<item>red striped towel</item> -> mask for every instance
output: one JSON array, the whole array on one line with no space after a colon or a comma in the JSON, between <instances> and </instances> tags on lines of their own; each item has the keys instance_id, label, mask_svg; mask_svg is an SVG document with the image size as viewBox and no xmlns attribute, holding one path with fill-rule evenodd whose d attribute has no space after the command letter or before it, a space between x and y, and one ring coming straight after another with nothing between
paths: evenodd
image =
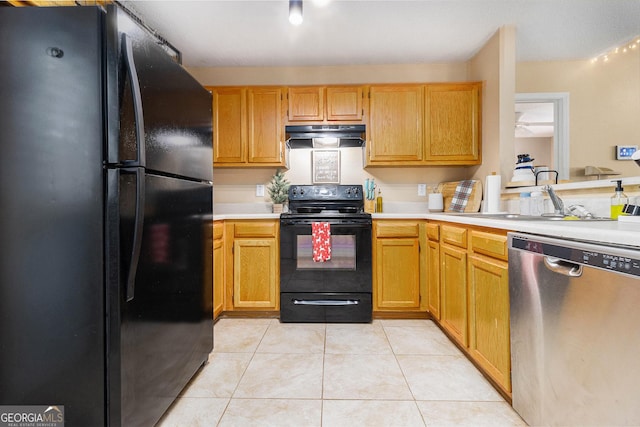
<instances>
[{"instance_id":1,"label":"red striped towel","mask_svg":"<svg viewBox=\"0 0 640 427\"><path fill-rule=\"evenodd\" d=\"M313 262L325 262L331 259L330 223L326 222L312 222L312 235L313 257Z\"/></svg>"}]
</instances>

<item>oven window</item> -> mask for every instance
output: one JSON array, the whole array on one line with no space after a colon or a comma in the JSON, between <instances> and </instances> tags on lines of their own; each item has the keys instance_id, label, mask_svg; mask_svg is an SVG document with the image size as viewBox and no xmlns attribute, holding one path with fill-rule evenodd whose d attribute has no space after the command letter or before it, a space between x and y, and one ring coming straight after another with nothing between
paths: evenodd
<instances>
[{"instance_id":1,"label":"oven window","mask_svg":"<svg viewBox=\"0 0 640 427\"><path fill-rule=\"evenodd\" d=\"M297 269L301 270L316 269L345 270L356 270L356 235L331 235L331 260L324 262L313 262L312 235L297 235Z\"/></svg>"}]
</instances>

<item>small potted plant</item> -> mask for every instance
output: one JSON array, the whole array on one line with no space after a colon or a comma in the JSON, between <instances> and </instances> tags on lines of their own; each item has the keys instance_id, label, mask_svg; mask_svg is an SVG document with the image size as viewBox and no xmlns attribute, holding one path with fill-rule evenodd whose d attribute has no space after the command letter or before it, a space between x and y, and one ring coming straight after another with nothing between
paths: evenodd
<instances>
[{"instance_id":1,"label":"small potted plant","mask_svg":"<svg viewBox=\"0 0 640 427\"><path fill-rule=\"evenodd\" d=\"M273 204L273 213L281 213L283 210L283 204L287 201L288 195L288 191L290 184L286 179L283 172L279 169L277 169L275 174L272 178L270 184L267 188L270 198Z\"/></svg>"}]
</instances>

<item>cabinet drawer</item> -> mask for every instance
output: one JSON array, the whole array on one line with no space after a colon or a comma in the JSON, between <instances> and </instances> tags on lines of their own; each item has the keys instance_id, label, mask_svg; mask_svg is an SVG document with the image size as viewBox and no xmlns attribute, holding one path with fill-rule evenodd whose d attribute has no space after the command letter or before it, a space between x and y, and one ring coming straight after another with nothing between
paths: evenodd
<instances>
[{"instance_id":1,"label":"cabinet drawer","mask_svg":"<svg viewBox=\"0 0 640 427\"><path fill-rule=\"evenodd\" d=\"M213 236L214 240L222 239L223 238L224 226L223 222L214 222L213 229Z\"/></svg>"},{"instance_id":2,"label":"cabinet drawer","mask_svg":"<svg viewBox=\"0 0 640 427\"><path fill-rule=\"evenodd\" d=\"M438 241L439 241L440 235L439 237L440 232L440 228L438 224L432 224L428 223L426 226L426 230L427 236L429 240Z\"/></svg>"},{"instance_id":3,"label":"cabinet drawer","mask_svg":"<svg viewBox=\"0 0 640 427\"><path fill-rule=\"evenodd\" d=\"M275 237L277 224L274 222L263 222L255 221L257 222L236 223L234 227L234 237Z\"/></svg>"},{"instance_id":4,"label":"cabinet drawer","mask_svg":"<svg viewBox=\"0 0 640 427\"><path fill-rule=\"evenodd\" d=\"M380 238L389 237L419 237L419 224L416 222L378 222L376 225L376 237Z\"/></svg>"},{"instance_id":5,"label":"cabinet drawer","mask_svg":"<svg viewBox=\"0 0 640 427\"><path fill-rule=\"evenodd\" d=\"M471 231L471 247L472 251L478 253L505 260L507 259L508 252L507 247L507 238L505 235L501 235L473 230L475 231Z\"/></svg>"},{"instance_id":6,"label":"cabinet drawer","mask_svg":"<svg viewBox=\"0 0 640 427\"><path fill-rule=\"evenodd\" d=\"M463 228L456 227L444 225L441 228L441 241L445 243L451 244L463 248L467 248L467 230Z\"/></svg>"}]
</instances>

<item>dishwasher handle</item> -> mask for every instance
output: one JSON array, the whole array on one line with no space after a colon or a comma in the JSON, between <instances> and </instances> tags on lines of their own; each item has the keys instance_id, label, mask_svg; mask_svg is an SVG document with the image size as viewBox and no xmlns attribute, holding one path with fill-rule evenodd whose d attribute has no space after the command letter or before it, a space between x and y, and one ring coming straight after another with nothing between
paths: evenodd
<instances>
[{"instance_id":1,"label":"dishwasher handle","mask_svg":"<svg viewBox=\"0 0 640 427\"><path fill-rule=\"evenodd\" d=\"M545 266L550 270L556 273L571 277L578 277L582 276L583 266L575 263L566 261L556 257L544 256L544 262Z\"/></svg>"}]
</instances>

